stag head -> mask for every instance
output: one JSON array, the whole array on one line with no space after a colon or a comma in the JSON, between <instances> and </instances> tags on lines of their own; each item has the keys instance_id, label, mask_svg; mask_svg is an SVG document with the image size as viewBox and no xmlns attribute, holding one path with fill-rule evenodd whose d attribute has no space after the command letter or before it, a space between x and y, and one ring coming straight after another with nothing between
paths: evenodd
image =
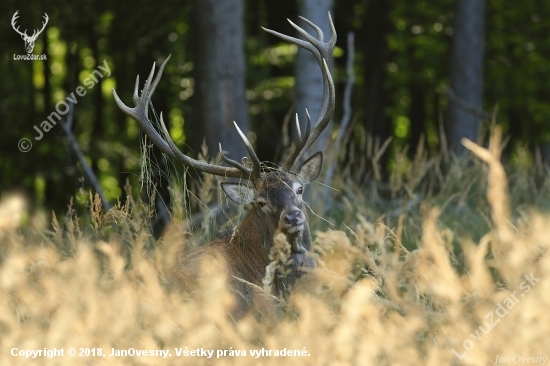
<instances>
[{"instance_id":1,"label":"stag head","mask_svg":"<svg viewBox=\"0 0 550 366\"><path fill-rule=\"evenodd\" d=\"M28 54L32 53L35 45L36 39L45 28L49 20L48 15L44 12L44 21L40 30L34 30L32 35L30 36L27 35L27 29L23 32L19 31L19 26L16 27L16 21L19 16L17 10L12 18L11 24L14 30L19 34L20 34L25 43L25 47Z\"/></svg>"},{"instance_id":2,"label":"stag head","mask_svg":"<svg viewBox=\"0 0 550 366\"><path fill-rule=\"evenodd\" d=\"M228 198L238 204L252 204L254 213L266 218L265 222L270 232L280 231L286 234L288 239L292 246L292 253L305 253L309 248L304 247L301 236L305 229L308 233L307 222L307 211L303 200L304 186L313 181L317 178L321 170L323 156L321 152L317 152L301 165L297 172L288 172L281 170L274 170L264 174L251 185L232 182L224 182L220 184Z\"/></svg>"}]
</instances>

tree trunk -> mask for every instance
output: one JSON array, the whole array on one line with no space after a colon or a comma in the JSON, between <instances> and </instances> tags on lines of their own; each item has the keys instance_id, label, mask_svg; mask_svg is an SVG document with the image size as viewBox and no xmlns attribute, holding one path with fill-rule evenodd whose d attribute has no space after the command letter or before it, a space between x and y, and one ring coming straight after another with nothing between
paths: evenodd
<instances>
[{"instance_id":1,"label":"tree trunk","mask_svg":"<svg viewBox=\"0 0 550 366\"><path fill-rule=\"evenodd\" d=\"M364 25L363 43L364 61L363 66L365 81L365 98L364 102L365 124L366 131L369 133L382 144L392 133L391 122L385 113L385 109L388 103L388 92L385 87L386 77L385 66L390 59L390 55L386 41L386 38L390 31L392 26L390 17L391 5L387 0L371 0L368 4L365 14ZM382 172L385 177L387 164L386 164L389 154L384 154L381 160ZM358 48L362 47L358 43Z\"/></svg>"},{"instance_id":2,"label":"tree trunk","mask_svg":"<svg viewBox=\"0 0 550 366\"><path fill-rule=\"evenodd\" d=\"M234 120L246 135L249 130L249 123L245 89L244 25L243 21L244 5L243 0L195 0L193 14L193 34L194 69L195 87L193 99L193 108L188 131L189 144L197 154L204 137L208 145L210 157L218 155L218 143L221 143L223 149L229 152L229 157L240 162L242 157L247 156L246 149L233 124Z\"/></svg>"},{"instance_id":3,"label":"tree trunk","mask_svg":"<svg viewBox=\"0 0 550 366\"><path fill-rule=\"evenodd\" d=\"M450 86L458 98L475 108L481 109L483 97L483 66L485 39L485 0L457 0L454 21L450 66ZM446 130L449 146L457 155L461 155L465 150L461 143L461 138L467 138L475 142L480 132L480 118L459 107L456 103L450 101L447 113L446 122L447 126Z\"/></svg>"},{"instance_id":4,"label":"tree trunk","mask_svg":"<svg viewBox=\"0 0 550 366\"><path fill-rule=\"evenodd\" d=\"M307 120L305 109L307 108L312 120L312 124L315 123L322 101L323 93L323 82L322 73L317 62L309 51L299 48L296 59L295 68L295 77L296 111L299 116L301 130L305 131ZM328 12L332 10L332 0L301 0L299 10L299 15L306 18L321 28L325 37L324 41L326 42L330 36L330 30L328 20ZM321 134L316 142L315 147L312 151L321 150L327 137L330 136L330 132L332 123L330 123ZM316 37L316 34L307 24L300 20L297 24ZM296 136L295 128L291 129L294 140Z\"/></svg>"}]
</instances>

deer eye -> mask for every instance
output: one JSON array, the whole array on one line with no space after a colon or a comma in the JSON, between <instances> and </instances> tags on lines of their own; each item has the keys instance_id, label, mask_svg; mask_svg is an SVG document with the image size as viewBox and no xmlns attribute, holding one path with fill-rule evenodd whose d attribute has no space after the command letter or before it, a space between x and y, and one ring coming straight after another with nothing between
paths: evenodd
<instances>
[{"instance_id":1,"label":"deer eye","mask_svg":"<svg viewBox=\"0 0 550 366\"><path fill-rule=\"evenodd\" d=\"M303 187L299 187L296 192L297 194L302 195L303 193Z\"/></svg>"}]
</instances>

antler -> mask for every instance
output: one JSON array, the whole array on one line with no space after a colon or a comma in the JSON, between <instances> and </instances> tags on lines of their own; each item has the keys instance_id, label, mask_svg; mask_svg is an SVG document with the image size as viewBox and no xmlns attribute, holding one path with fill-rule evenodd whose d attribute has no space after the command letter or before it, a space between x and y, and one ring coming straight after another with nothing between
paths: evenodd
<instances>
[{"instance_id":1,"label":"antler","mask_svg":"<svg viewBox=\"0 0 550 366\"><path fill-rule=\"evenodd\" d=\"M165 125L161 111L160 118L161 127L164 138L155 130L148 118L148 103L154 92L162 75L165 66L170 56L162 63L154 80L155 63L148 78L140 97L138 93L139 75L137 76L134 91L133 100L135 107L131 108L124 104L113 89L114 98L119 108L138 123L141 128L156 146L163 152L172 158L177 160L187 166L202 172L220 176L246 179L255 182L261 175L260 162L249 141L239 128L235 122L235 126L244 143L253 162L253 168L251 169L233 160L226 158L221 149L220 143L220 151L223 160L234 167L234 168L220 166L211 164L207 162L193 159L182 153L177 147L171 137Z\"/></svg>"},{"instance_id":2,"label":"antler","mask_svg":"<svg viewBox=\"0 0 550 366\"><path fill-rule=\"evenodd\" d=\"M224 156L220 143L220 153L223 160L234 168L215 165L188 157L179 150L171 138L163 120L162 111L160 115L161 128L164 138L155 130L148 118L148 104L159 82L166 64L170 57L170 55L162 64L154 80L155 63L140 96L138 92L139 80L139 74L136 80L133 98L135 108L130 108L123 103L113 89L115 100L120 109L135 120L150 139L162 152L188 166L197 170L210 174L228 177L241 178L254 182L261 177L261 167L260 162L252 146L235 122L236 128L247 149L253 164L253 168L249 170L245 165ZM307 19L300 17L317 32L317 39L289 20L290 23L307 41L288 36L262 27L265 31L308 50L313 54L322 70L323 78L323 98L320 110L313 130L311 130L311 120L308 113L308 122L305 134L301 136L298 120L296 121L297 125L299 140L284 165L284 171L294 171L296 163L313 143L327 126L333 114L335 102L335 94L333 81L331 76L333 48L336 42L336 32L329 12L329 23L331 31L331 38L327 43L323 43L323 34L320 28ZM12 20L13 26L16 18L17 11Z\"/></svg>"},{"instance_id":3,"label":"antler","mask_svg":"<svg viewBox=\"0 0 550 366\"><path fill-rule=\"evenodd\" d=\"M335 91L331 73L333 61L332 56L334 46L336 42L337 35L329 12L328 16L331 35L330 39L326 44L323 40L324 36L322 30L317 26L306 18L299 17L305 22L314 29L317 34L317 38L315 38L290 20L289 22L307 41L302 40L282 34L278 32L268 29L262 27L265 31L278 37L286 41L297 45L311 52L317 61L321 69L323 76L323 97L321 107L314 126L313 130L310 131L310 118L308 113L308 123L305 134L301 138L297 119L298 141L284 165L283 169L286 171L294 171L296 168L296 164L307 150L311 146L328 124L333 114L335 103Z\"/></svg>"},{"instance_id":4,"label":"antler","mask_svg":"<svg viewBox=\"0 0 550 366\"><path fill-rule=\"evenodd\" d=\"M26 29L24 33L20 31L19 32L19 27L18 25L16 29L16 21L19 16L18 13L18 9L14 14L12 18L11 24L13 29L19 34L22 36L28 37L26 33Z\"/></svg>"},{"instance_id":5,"label":"antler","mask_svg":"<svg viewBox=\"0 0 550 366\"><path fill-rule=\"evenodd\" d=\"M42 29L39 31L35 30L30 38L34 38L38 36L45 28L48 22L49 18L47 14L45 12L43 17L45 18L45 19L43 23Z\"/></svg>"},{"instance_id":6,"label":"antler","mask_svg":"<svg viewBox=\"0 0 550 366\"><path fill-rule=\"evenodd\" d=\"M12 18L11 24L13 29L19 34L27 39L34 39L43 31L47 24L49 20L49 18L47 14L45 12L43 17L45 18L44 22L41 24L43 25L41 30L34 30L32 35L30 36L27 35L26 30L23 32L19 31L19 27L18 25L16 29L16 21L19 16L17 11L16 11Z\"/></svg>"}]
</instances>

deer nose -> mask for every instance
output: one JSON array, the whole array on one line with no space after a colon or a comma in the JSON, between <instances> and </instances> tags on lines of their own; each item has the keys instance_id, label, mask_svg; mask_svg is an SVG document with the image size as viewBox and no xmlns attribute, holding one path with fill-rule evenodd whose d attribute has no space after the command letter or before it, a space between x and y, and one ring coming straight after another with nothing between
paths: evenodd
<instances>
[{"instance_id":1,"label":"deer nose","mask_svg":"<svg viewBox=\"0 0 550 366\"><path fill-rule=\"evenodd\" d=\"M297 209L297 210L287 213L284 217L284 223L287 225L292 226L296 226L300 225L303 221L303 215L301 211Z\"/></svg>"}]
</instances>

